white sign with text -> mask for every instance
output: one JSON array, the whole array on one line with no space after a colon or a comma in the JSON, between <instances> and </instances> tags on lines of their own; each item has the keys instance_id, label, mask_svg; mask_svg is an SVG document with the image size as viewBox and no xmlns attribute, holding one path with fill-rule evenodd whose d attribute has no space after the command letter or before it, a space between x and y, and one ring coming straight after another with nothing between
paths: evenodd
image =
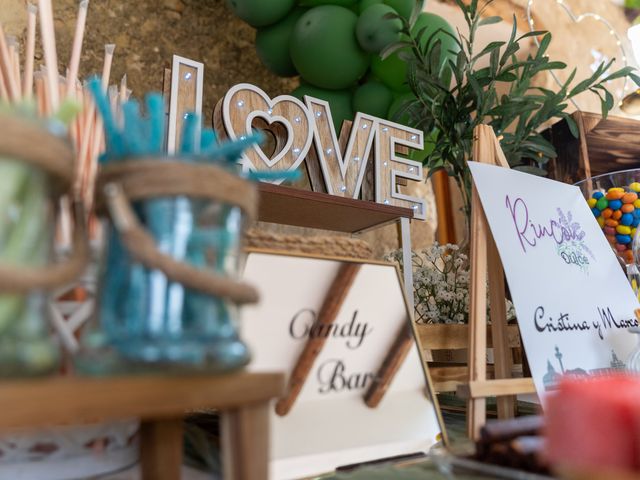
<instances>
[{"instance_id":1,"label":"white sign with text","mask_svg":"<svg viewBox=\"0 0 640 480\"><path fill-rule=\"evenodd\" d=\"M496 166L470 162L469 166L502 261L515 308L524 345L537 391L542 400L562 374L585 376L600 374L622 368L637 339L626 330L638 324L633 312L638 303L623 270L588 206L579 188L544 178Z\"/></svg>"},{"instance_id":2,"label":"white sign with text","mask_svg":"<svg viewBox=\"0 0 640 480\"><path fill-rule=\"evenodd\" d=\"M427 395L426 383L417 348L414 344L378 406L370 409L365 403L363 397L400 331L409 322L403 291L397 270L393 264L363 263L331 328L319 328L316 322L318 312L342 262L336 260L253 252L248 255L243 278L260 289L261 303L243 308L241 323L241 335L251 348L253 359L248 368L253 371L283 371L289 376L310 336L328 334L327 340L290 412L283 417L271 412L271 479L293 479L329 472L339 466L425 451L434 443L440 432L435 408Z\"/></svg>"}]
</instances>

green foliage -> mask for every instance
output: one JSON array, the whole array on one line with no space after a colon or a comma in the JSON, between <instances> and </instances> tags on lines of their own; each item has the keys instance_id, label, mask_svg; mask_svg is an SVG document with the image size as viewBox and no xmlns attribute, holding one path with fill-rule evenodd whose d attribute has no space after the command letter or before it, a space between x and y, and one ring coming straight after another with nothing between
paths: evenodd
<instances>
[{"instance_id":1,"label":"green foliage","mask_svg":"<svg viewBox=\"0 0 640 480\"><path fill-rule=\"evenodd\" d=\"M625 0L624 6L626 7L624 8L636 9L640 9L640 0Z\"/></svg>"},{"instance_id":2,"label":"green foliage","mask_svg":"<svg viewBox=\"0 0 640 480\"><path fill-rule=\"evenodd\" d=\"M473 0L467 5L461 0L455 0L469 27L469 37L450 35L459 46L459 51L443 65L441 58L453 52L443 50L443 44L437 37L442 30L430 31L426 28L412 32L412 27L419 12L415 10L410 21L403 20L404 39L386 48L382 53L383 57L403 48L402 57L408 64L408 83L415 97L403 105L396 115L408 117L409 125L436 135L435 150L424 160L430 175L443 168L457 180L463 194L466 214L470 214L470 176L466 162L472 157L473 129L480 124L489 124L501 139L501 146L512 168L545 176L547 162L556 156L555 148L539 133L545 123L554 118L565 119L574 135L578 136L578 129L570 115L565 110L571 98L588 91L600 97L602 114L604 118L614 106L614 97L605 86L607 81L627 76L640 83L640 78L633 73L633 68L626 67L612 73L609 72L612 62L602 63L590 77L574 84L575 69L566 82L555 91L533 86L534 77L541 72L566 69L565 63L550 60L547 55L552 34L542 31L535 31L518 36L515 14L509 41L493 41L477 53L474 48L478 28L502 22L500 17L482 18L483 10L494 0L487 0L481 8L478 0ZM521 42L533 36L540 37L540 46L535 54L529 54L525 60L517 58ZM507 84L508 93L500 96L496 92L496 84ZM479 68L480 63L489 65Z\"/></svg>"}]
</instances>

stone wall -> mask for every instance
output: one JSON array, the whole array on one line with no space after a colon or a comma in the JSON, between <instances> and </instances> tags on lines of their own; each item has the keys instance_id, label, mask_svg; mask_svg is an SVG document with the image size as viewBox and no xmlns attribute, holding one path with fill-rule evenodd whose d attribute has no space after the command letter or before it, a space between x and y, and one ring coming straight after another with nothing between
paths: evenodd
<instances>
[{"instance_id":1,"label":"stone wall","mask_svg":"<svg viewBox=\"0 0 640 480\"><path fill-rule=\"evenodd\" d=\"M176 54L203 62L205 66L204 112L211 112L216 101L233 85L242 81L256 84L271 94L290 92L297 84L296 80L279 78L269 73L260 63L253 47L254 30L232 15L222 0L159 0L134 2L125 0L90 0L80 74L82 77L101 72L105 43L116 43L111 82L116 84L126 72L129 86L138 97L150 90L161 90L164 67L170 67L172 55ZM60 68L63 72L69 58L79 0L53 0ZM26 22L24 0L3 0L0 17L11 35L23 35Z\"/></svg>"}]
</instances>

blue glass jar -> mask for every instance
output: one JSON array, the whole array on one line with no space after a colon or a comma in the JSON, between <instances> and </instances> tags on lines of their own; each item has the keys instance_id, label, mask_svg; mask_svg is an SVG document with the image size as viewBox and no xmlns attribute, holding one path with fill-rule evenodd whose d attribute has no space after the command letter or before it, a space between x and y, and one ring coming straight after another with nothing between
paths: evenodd
<instances>
[{"instance_id":1,"label":"blue glass jar","mask_svg":"<svg viewBox=\"0 0 640 480\"><path fill-rule=\"evenodd\" d=\"M100 277L99 300L96 311L98 324L85 335L78 366L80 370L89 373L158 369L167 370L197 370L221 372L244 366L249 360L249 352L238 336L236 327L237 307L230 301L194 289L172 280L163 270L149 268L134 258L121 237L121 232L112 224L106 228L106 243ZM139 200L132 203L137 219L153 239L158 251L192 267L234 280L238 273L243 216L240 208L205 198L173 196Z\"/></svg>"}]
</instances>

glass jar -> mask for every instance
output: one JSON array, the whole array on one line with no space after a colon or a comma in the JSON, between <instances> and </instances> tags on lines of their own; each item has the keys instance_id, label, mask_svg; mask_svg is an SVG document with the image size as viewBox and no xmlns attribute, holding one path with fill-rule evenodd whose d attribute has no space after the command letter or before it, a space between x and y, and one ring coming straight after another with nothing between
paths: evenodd
<instances>
[{"instance_id":1,"label":"glass jar","mask_svg":"<svg viewBox=\"0 0 640 480\"><path fill-rule=\"evenodd\" d=\"M49 263L52 252L54 226L52 201L49 195L49 177L44 171L25 162L0 157L0 263L17 271L44 267ZM10 292L0 290L0 377L10 377L44 375L56 370L59 363L59 348L52 336L46 317L47 296L44 291ZM11 283L12 278L7 278L7 282Z\"/></svg>"},{"instance_id":2,"label":"glass jar","mask_svg":"<svg viewBox=\"0 0 640 480\"><path fill-rule=\"evenodd\" d=\"M640 223L640 169L631 169L612 173L599 175L576 183L589 203L592 211L624 269L635 292L640 294L640 271L637 264L640 259L640 245L637 227Z\"/></svg>"},{"instance_id":3,"label":"glass jar","mask_svg":"<svg viewBox=\"0 0 640 480\"><path fill-rule=\"evenodd\" d=\"M77 362L79 370L91 374L104 374L113 372L158 369L164 372L174 370L221 372L244 366L249 360L249 351L238 337L236 325L237 315L236 306L223 298L210 295L171 280L165 272L157 268L149 268L135 259L121 236L122 232L112 223L106 227L106 242L101 270L96 321L83 338L83 348ZM139 222L152 238L158 251L194 268L225 278L236 279L239 274L240 242L243 220L240 208L209 199L183 196L174 196L138 200L131 204Z\"/></svg>"}]
</instances>

